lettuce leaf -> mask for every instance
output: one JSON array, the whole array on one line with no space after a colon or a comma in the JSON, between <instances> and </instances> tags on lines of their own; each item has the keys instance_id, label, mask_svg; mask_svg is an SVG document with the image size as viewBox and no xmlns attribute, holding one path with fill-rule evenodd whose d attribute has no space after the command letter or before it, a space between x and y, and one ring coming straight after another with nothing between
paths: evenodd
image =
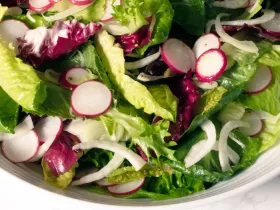
<instances>
[{"instance_id":1,"label":"lettuce leaf","mask_svg":"<svg viewBox=\"0 0 280 210\"><path fill-rule=\"evenodd\" d=\"M110 79L127 101L131 103L137 109L143 109L145 113L150 114L154 114L168 120L175 121L176 115L177 106L178 105L174 106L177 101L171 102L166 101L163 108L161 105L163 105L162 100L159 105L158 101L145 86L129 77L130 76L125 75L124 56L123 50L114 44L114 37L110 36L106 31L102 31L95 36L96 49L99 54ZM160 86L157 88L163 92L160 94L168 95L167 100L173 100L176 98L172 94L168 87ZM168 106L172 103L172 107Z\"/></svg>"},{"instance_id":2,"label":"lettuce leaf","mask_svg":"<svg viewBox=\"0 0 280 210\"><path fill-rule=\"evenodd\" d=\"M5 14L8 9L8 7L3 6L2 7L0 3L0 21L1 21Z\"/></svg>"},{"instance_id":3,"label":"lettuce leaf","mask_svg":"<svg viewBox=\"0 0 280 210\"><path fill-rule=\"evenodd\" d=\"M268 52L267 52L258 58L258 63L259 63L272 67L280 66L280 45L273 45L271 50Z\"/></svg>"},{"instance_id":4,"label":"lettuce leaf","mask_svg":"<svg viewBox=\"0 0 280 210\"><path fill-rule=\"evenodd\" d=\"M280 113L280 99L279 95L280 81L280 77L279 70L280 72L280 67L273 67L271 68L273 76L273 77L272 81L269 86L266 90L260 93L256 94L242 94L239 99L238 101L244 105L247 108L254 110L267 112L273 115L276 115Z\"/></svg>"},{"instance_id":5,"label":"lettuce leaf","mask_svg":"<svg viewBox=\"0 0 280 210\"><path fill-rule=\"evenodd\" d=\"M34 111L43 103L46 98L46 86L37 76L33 67L27 64L23 63L23 61L16 57L14 53L11 49L7 48L5 43L0 39L0 85L3 89L13 100L24 108L29 110Z\"/></svg>"},{"instance_id":6,"label":"lettuce leaf","mask_svg":"<svg viewBox=\"0 0 280 210\"><path fill-rule=\"evenodd\" d=\"M19 110L19 105L9 97L5 91L0 87L0 128L0 132L13 133L14 133L14 129L17 124L18 120Z\"/></svg>"}]
</instances>

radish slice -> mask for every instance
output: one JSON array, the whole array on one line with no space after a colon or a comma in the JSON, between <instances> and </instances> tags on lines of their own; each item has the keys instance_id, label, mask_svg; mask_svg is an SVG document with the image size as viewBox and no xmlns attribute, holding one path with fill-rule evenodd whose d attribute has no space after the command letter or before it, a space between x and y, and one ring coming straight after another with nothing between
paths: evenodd
<instances>
[{"instance_id":1,"label":"radish slice","mask_svg":"<svg viewBox=\"0 0 280 210\"><path fill-rule=\"evenodd\" d=\"M211 49L219 49L221 45L220 39L215 35L211 33L201 36L198 40L197 40L194 46L193 50L195 54L196 58L198 58L205 52Z\"/></svg>"},{"instance_id":2,"label":"radish slice","mask_svg":"<svg viewBox=\"0 0 280 210\"><path fill-rule=\"evenodd\" d=\"M48 0L52 3L57 3L61 1L62 0Z\"/></svg>"},{"instance_id":3,"label":"radish slice","mask_svg":"<svg viewBox=\"0 0 280 210\"><path fill-rule=\"evenodd\" d=\"M234 9L243 8L249 5L249 1L247 0L226 0L222 1L217 1L213 2L213 6L216 7L221 7L230 9Z\"/></svg>"},{"instance_id":4,"label":"radish slice","mask_svg":"<svg viewBox=\"0 0 280 210\"><path fill-rule=\"evenodd\" d=\"M159 58L161 54L161 50L159 49L160 50L156 53L146 57L140 60L133 62L126 62L125 65L126 70L134 70L144 67L148 65Z\"/></svg>"},{"instance_id":5,"label":"radish slice","mask_svg":"<svg viewBox=\"0 0 280 210\"><path fill-rule=\"evenodd\" d=\"M67 70L62 73L59 79L59 83L63 86L70 89L73 88L75 88L82 83L91 79L93 79L91 73L85 69L83 68L78 67L76 68L72 68Z\"/></svg>"},{"instance_id":6,"label":"radish slice","mask_svg":"<svg viewBox=\"0 0 280 210\"><path fill-rule=\"evenodd\" d=\"M211 49L202 54L198 59L196 65L196 76L200 82L211 82L219 78L225 70L227 65L227 57L223 51L218 49Z\"/></svg>"},{"instance_id":7,"label":"radish slice","mask_svg":"<svg viewBox=\"0 0 280 210\"><path fill-rule=\"evenodd\" d=\"M124 159L121 155L115 154L114 156L107 165L98 171L91 174L89 174L85 176L78 180L72 182L72 185L76 186L77 185L81 185L93 182L102 179L107 176L115 170L120 167L120 166L124 160Z\"/></svg>"},{"instance_id":8,"label":"radish slice","mask_svg":"<svg viewBox=\"0 0 280 210\"><path fill-rule=\"evenodd\" d=\"M222 27L220 19L225 14L219 14L216 19L215 24L216 31L223 41L228 43L236 47L237 48L247 52L256 53L258 53L259 50L255 43L251 41L240 41L232 37L225 32Z\"/></svg>"},{"instance_id":9,"label":"radish slice","mask_svg":"<svg viewBox=\"0 0 280 210\"><path fill-rule=\"evenodd\" d=\"M280 36L280 13L276 13L274 18L271 20L265 23L261 24L262 28L264 28L265 29L267 33L269 33L273 35Z\"/></svg>"},{"instance_id":10,"label":"radish slice","mask_svg":"<svg viewBox=\"0 0 280 210\"><path fill-rule=\"evenodd\" d=\"M193 81L197 87L198 87L204 90L210 90L215 88L219 85L218 84L216 81L208 82L201 82L196 78L194 79L193 80Z\"/></svg>"},{"instance_id":11,"label":"radish slice","mask_svg":"<svg viewBox=\"0 0 280 210\"><path fill-rule=\"evenodd\" d=\"M46 152L47 152L54 141L57 137L61 134L63 126L62 120L58 117L53 117L49 116L39 121L39 123L37 123L34 130L36 131L39 137L39 140L44 143L39 147L37 154L34 157L28 161L33 162L37 161L43 157Z\"/></svg>"},{"instance_id":12,"label":"radish slice","mask_svg":"<svg viewBox=\"0 0 280 210\"><path fill-rule=\"evenodd\" d=\"M272 73L271 69L267 66L263 65L259 65L255 73L246 86L245 91L245 93L250 94L257 94L262 92L267 88L268 88L272 80Z\"/></svg>"},{"instance_id":13,"label":"radish slice","mask_svg":"<svg viewBox=\"0 0 280 210\"><path fill-rule=\"evenodd\" d=\"M138 181L129 182L124 184L120 184L112 187L108 187L109 192L110 192L115 195L126 195L134 193L138 191L144 185L145 181L144 177L143 179L137 180Z\"/></svg>"},{"instance_id":14,"label":"radish slice","mask_svg":"<svg viewBox=\"0 0 280 210\"><path fill-rule=\"evenodd\" d=\"M185 167L188 168L192 166L198 162L211 151L215 144L216 140L216 129L213 123L209 120L206 120L201 126L202 129L206 132L207 136L207 142L204 147L198 150L196 149L194 145L191 149L191 150L184 160L185 164ZM199 147L201 146L196 146ZM194 146L194 150L193 148Z\"/></svg>"},{"instance_id":15,"label":"radish slice","mask_svg":"<svg viewBox=\"0 0 280 210\"><path fill-rule=\"evenodd\" d=\"M239 131L243 134L247 136L255 136L259 134L262 130L263 128L263 124L262 120L258 117L258 115L253 112L246 112L241 120L250 124L250 127L246 128L239 128Z\"/></svg>"},{"instance_id":16,"label":"radish slice","mask_svg":"<svg viewBox=\"0 0 280 210\"><path fill-rule=\"evenodd\" d=\"M176 72L176 73L183 74L187 73L189 70L193 70L195 69L195 65L196 59L194 54L192 50L184 43L180 40L171 38L173 39L168 39L163 45L161 50L162 58L167 65L168 65L170 69Z\"/></svg>"},{"instance_id":17,"label":"radish slice","mask_svg":"<svg viewBox=\"0 0 280 210\"><path fill-rule=\"evenodd\" d=\"M96 184L102 187L109 187L116 186L116 184L114 184L107 182L105 178L102 179L95 182Z\"/></svg>"},{"instance_id":18,"label":"radish slice","mask_svg":"<svg viewBox=\"0 0 280 210\"><path fill-rule=\"evenodd\" d=\"M12 162L17 163L23 162L27 161L35 156L38 150L39 146L39 139L37 135L34 131L30 131L30 132L18 136L8 141L4 141L2 144L2 150L3 154L6 158Z\"/></svg>"},{"instance_id":19,"label":"radish slice","mask_svg":"<svg viewBox=\"0 0 280 210\"><path fill-rule=\"evenodd\" d=\"M93 141L78 144L73 147L73 150L77 150L81 149L83 150L87 149L98 148L111 151L116 153L122 156L128 160L132 165L135 169L137 171L141 169L146 163L140 156L131 150L130 150L126 147L118 143L110 141L102 140L91 140Z\"/></svg>"},{"instance_id":20,"label":"radish slice","mask_svg":"<svg viewBox=\"0 0 280 210\"><path fill-rule=\"evenodd\" d=\"M228 149L228 155L229 159L234 163L232 164L236 164L235 165L239 163L240 159L240 157L232 148L228 146L227 151ZM213 149L213 150L218 151L219 151L219 144L217 141Z\"/></svg>"},{"instance_id":21,"label":"radish slice","mask_svg":"<svg viewBox=\"0 0 280 210\"><path fill-rule=\"evenodd\" d=\"M28 8L33 11L38 12L42 12L47 10L53 6L55 4L49 1L51 0L28 0Z\"/></svg>"},{"instance_id":22,"label":"radish slice","mask_svg":"<svg viewBox=\"0 0 280 210\"><path fill-rule=\"evenodd\" d=\"M7 20L0 22L0 37L5 40L7 44L13 43L12 44L15 49L15 53L18 54L18 43L17 39L19 38L23 38L26 33L29 29L27 25L24 23L20 21L12 19L8 19L10 20Z\"/></svg>"},{"instance_id":23,"label":"radish slice","mask_svg":"<svg viewBox=\"0 0 280 210\"><path fill-rule=\"evenodd\" d=\"M71 98L71 106L73 110L74 113L80 116L91 117L97 117L103 114L107 111L108 111L112 103L112 94L108 87L104 84L100 82L96 81L88 81L78 86L73 92Z\"/></svg>"},{"instance_id":24,"label":"radish slice","mask_svg":"<svg viewBox=\"0 0 280 210\"><path fill-rule=\"evenodd\" d=\"M68 1L72 3L72 4L80 6L90 4L94 1L92 0L70 0Z\"/></svg>"},{"instance_id":25,"label":"radish slice","mask_svg":"<svg viewBox=\"0 0 280 210\"><path fill-rule=\"evenodd\" d=\"M223 172L230 170L230 167L228 155L228 149L227 140L230 133L233 130L240 127L247 127L251 126L247 123L242 121L234 120L232 121L230 121L223 126L220 133L219 144L219 158L221 166Z\"/></svg>"},{"instance_id":26,"label":"radish slice","mask_svg":"<svg viewBox=\"0 0 280 210\"><path fill-rule=\"evenodd\" d=\"M5 12L5 16L6 15L9 16L7 15L12 16L21 15L23 11L22 10L20 7L12 7L8 8L9 9Z\"/></svg>"},{"instance_id":27,"label":"radish slice","mask_svg":"<svg viewBox=\"0 0 280 210\"><path fill-rule=\"evenodd\" d=\"M116 6L121 4L121 0L106 0L105 10L104 15L101 19L101 21L105 22L113 19L113 18L112 14L114 13L113 6Z\"/></svg>"},{"instance_id":28,"label":"radish slice","mask_svg":"<svg viewBox=\"0 0 280 210\"><path fill-rule=\"evenodd\" d=\"M17 137L25 134L32 130L34 127L32 119L29 114L21 123L16 126L14 130L15 132L15 134L3 133L0 132L0 141L6 141Z\"/></svg>"}]
</instances>

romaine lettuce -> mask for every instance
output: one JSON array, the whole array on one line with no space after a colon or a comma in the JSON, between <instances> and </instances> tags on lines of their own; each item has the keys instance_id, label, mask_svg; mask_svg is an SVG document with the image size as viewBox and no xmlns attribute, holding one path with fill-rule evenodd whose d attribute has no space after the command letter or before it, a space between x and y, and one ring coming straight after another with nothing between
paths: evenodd
<instances>
[{"instance_id":1,"label":"romaine lettuce","mask_svg":"<svg viewBox=\"0 0 280 210\"><path fill-rule=\"evenodd\" d=\"M0 21L1 21L5 14L8 9L8 7L3 6L2 7L0 3Z\"/></svg>"}]
</instances>

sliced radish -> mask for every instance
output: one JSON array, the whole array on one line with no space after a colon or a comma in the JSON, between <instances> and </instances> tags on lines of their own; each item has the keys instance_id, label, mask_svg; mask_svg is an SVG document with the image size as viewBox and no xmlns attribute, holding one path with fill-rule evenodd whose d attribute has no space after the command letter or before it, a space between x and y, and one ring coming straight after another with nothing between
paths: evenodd
<instances>
[{"instance_id":1,"label":"sliced radish","mask_svg":"<svg viewBox=\"0 0 280 210\"><path fill-rule=\"evenodd\" d=\"M49 117L44 118L37 123L34 130L37 132L40 142L44 142L39 148L37 153L31 160L30 158L30 162L34 162L42 158L44 155L48 150L56 138L61 134L63 126L63 124L62 120L58 117L53 117L49 116Z\"/></svg>"},{"instance_id":2,"label":"sliced radish","mask_svg":"<svg viewBox=\"0 0 280 210\"><path fill-rule=\"evenodd\" d=\"M102 187L111 187L116 186L116 184L108 183L105 178L102 179L95 182L96 184Z\"/></svg>"},{"instance_id":3,"label":"sliced radish","mask_svg":"<svg viewBox=\"0 0 280 210\"><path fill-rule=\"evenodd\" d=\"M48 0L52 3L57 3L61 1L62 0Z\"/></svg>"},{"instance_id":4,"label":"sliced radish","mask_svg":"<svg viewBox=\"0 0 280 210\"><path fill-rule=\"evenodd\" d=\"M47 10L53 6L55 4L53 3L49 0L29 0L28 3L28 8L33 11L38 12L42 12Z\"/></svg>"},{"instance_id":5,"label":"sliced radish","mask_svg":"<svg viewBox=\"0 0 280 210\"><path fill-rule=\"evenodd\" d=\"M38 150L39 146L39 139L37 135L34 131L31 131L23 135L18 136L8 141L4 141L2 144L2 150L3 154L6 158L12 162L17 163L23 162L27 161L35 156Z\"/></svg>"},{"instance_id":6,"label":"sliced radish","mask_svg":"<svg viewBox=\"0 0 280 210\"><path fill-rule=\"evenodd\" d=\"M22 10L21 8L16 6L17 7L12 7L8 8L8 9L5 13L5 15L16 16L17 15L21 15L23 11Z\"/></svg>"},{"instance_id":7,"label":"sliced radish","mask_svg":"<svg viewBox=\"0 0 280 210\"><path fill-rule=\"evenodd\" d=\"M18 43L17 39L19 38L23 38L26 33L29 29L27 25L24 23L20 21L12 19L10 19L0 22L0 37L8 44L12 43L12 44L15 49L15 53L18 54Z\"/></svg>"},{"instance_id":8,"label":"sliced radish","mask_svg":"<svg viewBox=\"0 0 280 210\"><path fill-rule=\"evenodd\" d=\"M108 187L109 192L110 192L115 195L126 195L134 193L138 191L144 185L145 181L145 179L142 179L135 181L117 185L116 186Z\"/></svg>"},{"instance_id":9,"label":"sliced radish","mask_svg":"<svg viewBox=\"0 0 280 210\"><path fill-rule=\"evenodd\" d=\"M216 49L210 49L201 55L198 59L196 65L196 76L200 82L211 82L219 78L225 70L227 65L227 58L225 54L222 50Z\"/></svg>"},{"instance_id":10,"label":"sliced radish","mask_svg":"<svg viewBox=\"0 0 280 210\"><path fill-rule=\"evenodd\" d=\"M80 116L91 117L97 117L105 113L110 107L112 103L112 94L108 87L104 84L100 82L96 81L88 81L78 86L73 92L71 98L71 106L73 110L74 113Z\"/></svg>"},{"instance_id":11,"label":"sliced radish","mask_svg":"<svg viewBox=\"0 0 280 210\"><path fill-rule=\"evenodd\" d=\"M94 1L92 0L69 0L69 2L75 5L80 5L78 6L90 4Z\"/></svg>"},{"instance_id":12,"label":"sliced radish","mask_svg":"<svg viewBox=\"0 0 280 210\"><path fill-rule=\"evenodd\" d=\"M209 33L200 37L196 42L194 46L193 50L195 54L196 58L198 58L205 52L211 49L219 49L221 47L221 43L219 38L215 35L211 33Z\"/></svg>"},{"instance_id":13,"label":"sliced radish","mask_svg":"<svg viewBox=\"0 0 280 210\"><path fill-rule=\"evenodd\" d=\"M108 21L112 20L113 18L112 14L114 13L113 6L116 6L121 4L121 0L106 0L105 10L104 15L101 19L101 21L105 22Z\"/></svg>"},{"instance_id":14,"label":"sliced radish","mask_svg":"<svg viewBox=\"0 0 280 210\"><path fill-rule=\"evenodd\" d=\"M273 78L271 69L267 66L263 65L259 65L255 73L248 83L245 89L245 93L250 94L257 94L263 92L270 84Z\"/></svg>"},{"instance_id":15,"label":"sliced radish","mask_svg":"<svg viewBox=\"0 0 280 210\"><path fill-rule=\"evenodd\" d=\"M263 127L263 123L259 116L256 113L252 112L246 112L241 120L250 124L250 126L245 128L246 127L239 128L239 131L243 134L247 136L255 136L259 134L262 131Z\"/></svg>"},{"instance_id":16,"label":"sliced radish","mask_svg":"<svg viewBox=\"0 0 280 210\"><path fill-rule=\"evenodd\" d=\"M194 54L192 50L184 43L180 40L171 38L173 39L168 39L163 45L161 51L162 57L164 61L169 67L172 70L178 73L183 74L187 73L189 70L193 70L195 69L195 65L196 59Z\"/></svg>"},{"instance_id":17,"label":"sliced radish","mask_svg":"<svg viewBox=\"0 0 280 210\"><path fill-rule=\"evenodd\" d=\"M280 13L276 13L273 19L263 24L261 24L262 28L268 33L276 36L280 36Z\"/></svg>"},{"instance_id":18,"label":"sliced radish","mask_svg":"<svg viewBox=\"0 0 280 210\"><path fill-rule=\"evenodd\" d=\"M75 88L82 83L90 79L91 74L85 69L84 68L76 67L78 68L73 68L69 69L62 73L59 79L59 84L67 88Z\"/></svg>"},{"instance_id":19,"label":"sliced radish","mask_svg":"<svg viewBox=\"0 0 280 210\"><path fill-rule=\"evenodd\" d=\"M14 130L15 132L15 134L4 133L0 133L0 141L6 141L24 134L27 133L33 129L34 127L32 119L30 115L28 115L23 121L16 126Z\"/></svg>"}]
</instances>

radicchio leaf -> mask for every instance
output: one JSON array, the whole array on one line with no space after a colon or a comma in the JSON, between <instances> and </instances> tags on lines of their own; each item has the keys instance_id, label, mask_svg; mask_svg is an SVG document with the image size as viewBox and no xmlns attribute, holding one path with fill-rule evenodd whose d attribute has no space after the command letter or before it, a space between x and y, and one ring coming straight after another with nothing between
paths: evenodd
<instances>
[{"instance_id":1,"label":"radicchio leaf","mask_svg":"<svg viewBox=\"0 0 280 210\"><path fill-rule=\"evenodd\" d=\"M36 67L48 60L53 60L72 51L80 45L86 42L92 36L101 28L100 24L92 22L86 25L81 23L74 19L75 20L63 21L57 21L55 25L52 28L48 29L45 27L40 27L33 30L29 30L23 38L18 40L19 42L19 49L20 55L24 58L28 60Z\"/></svg>"},{"instance_id":2,"label":"radicchio leaf","mask_svg":"<svg viewBox=\"0 0 280 210\"><path fill-rule=\"evenodd\" d=\"M0 0L0 4L3 6L12 7L17 6L26 2L28 0Z\"/></svg>"}]
</instances>

